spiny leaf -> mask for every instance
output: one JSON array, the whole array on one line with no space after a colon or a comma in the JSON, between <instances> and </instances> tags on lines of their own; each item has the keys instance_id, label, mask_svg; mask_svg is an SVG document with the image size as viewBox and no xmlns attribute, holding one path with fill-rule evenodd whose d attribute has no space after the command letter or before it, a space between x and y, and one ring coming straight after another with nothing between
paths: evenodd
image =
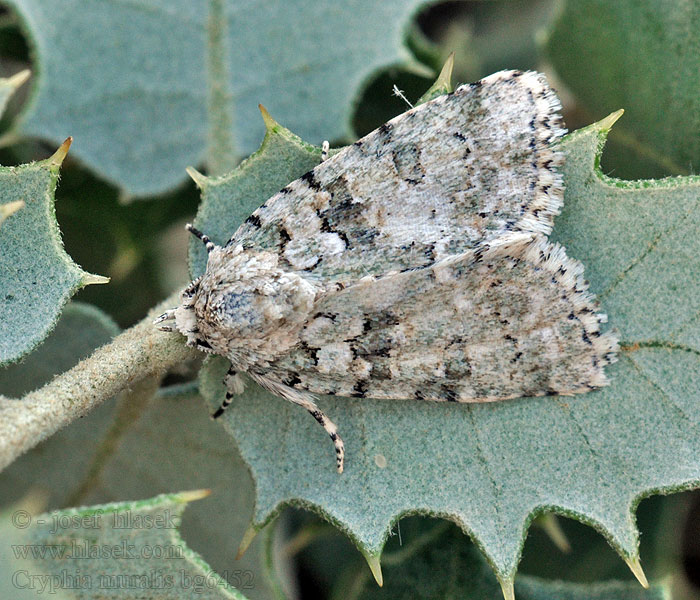
<instances>
[{"instance_id":1,"label":"spiny leaf","mask_svg":"<svg viewBox=\"0 0 700 600\"><path fill-rule=\"evenodd\" d=\"M696 391L700 386L697 282L686 275L700 270L697 231L699 183L694 177L651 182L627 182L605 178L597 167L610 119L573 133L561 144L568 157L564 171L567 186L564 213L556 220L555 235L586 268L593 292L598 293L613 326L620 331L625 348L618 363L608 370L611 387L571 398L547 397L477 405L323 397L319 402L339 425L348 452L345 473L339 477L332 468L332 449L315 422L302 411L250 384L244 396L236 398L223 419L255 476L257 497L254 527L261 528L285 503L315 509L347 533L367 556L379 556L393 523L402 515L417 512L448 517L474 538L506 590L512 585L527 528L536 515L549 510L581 520L599 530L629 565L637 567L639 541L632 512L641 498L654 492L686 489L700 482L700 448ZM221 204L199 223L205 231L226 222L226 237L236 229L223 198L245 182L254 191L258 178L253 164L247 172L231 176L237 185L219 189ZM200 379L212 411L222 399L226 360L209 360ZM250 194L245 207L251 210L269 196L269 188L256 199ZM275 180L273 188L279 189L287 181Z\"/></svg>"},{"instance_id":2,"label":"spiny leaf","mask_svg":"<svg viewBox=\"0 0 700 600\"><path fill-rule=\"evenodd\" d=\"M160 193L181 183L186 165L202 163L206 155L209 172L221 173L256 148L263 129L254 112L258 101L306 138L318 142L346 137L355 100L364 83L381 67L411 62L403 40L408 20L426 0L362 0L349 4L306 1L269 3L262 0L171 1L144 5L127 2L87 3L74 0L60 4L38 0L11 0L9 4L21 14L37 61L36 95L22 126L25 133L55 140L70 132L82 141L76 152L80 159L136 197ZM95 36L96 23L104 24Z\"/></svg>"},{"instance_id":3,"label":"spiny leaf","mask_svg":"<svg viewBox=\"0 0 700 600\"><path fill-rule=\"evenodd\" d=\"M208 178L192 170L188 171L201 190L202 199L195 223L215 242L221 245L226 243L239 224L261 204L260 197L266 199L276 193L289 182L301 176L320 162L321 150L305 142L275 121L261 104L261 110L266 129L265 137L259 149L228 175L216 178ZM206 268L207 254L201 242L193 239L190 244L190 268L193 278L202 274Z\"/></svg>"},{"instance_id":4,"label":"spiny leaf","mask_svg":"<svg viewBox=\"0 0 700 600\"><path fill-rule=\"evenodd\" d=\"M501 593L499 585L489 567L475 548L456 527L442 523L436 524L417 519L408 519L401 522L403 543L400 547L394 538L386 552L385 563L385 583L383 589L378 588L366 573L359 571L352 573L356 583L351 587L355 593L350 598L359 598L363 600L407 598L433 600L452 598L498 598ZM520 600L661 600L668 597L670 591L667 584L657 585L646 591L636 583L615 581L593 584L571 583L563 581L554 581L528 576L520 576L514 586L514 597ZM510 589L505 595L511 594Z\"/></svg>"},{"instance_id":5,"label":"spiny leaf","mask_svg":"<svg viewBox=\"0 0 700 600\"><path fill-rule=\"evenodd\" d=\"M58 179L60 165L70 146L71 137L51 157L42 161L16 167L0 167L0 205L16 206L18 201L25 204L12 217L5 220L0 228L0 325L0 366L18 360L40 343L54 326L64 304L79 288L92 283L104 283L109 280L82 271L65 252L55 218L54 193Z\"/></svg>"},{"instance_id":6,"label":"spiny leaf","mask_svg":"<svg viewBox=\"0 0 700 600\"><path fill-rule=\"evenodd\" d=\"M236 449L227 445L227 435L209 418L201 398L194 391L178 393L171 388L165 388L155 397L148 396L136 386L122 398L108 401L29 451L4 470L0 479L0 505L14 501L36 487L39 480L50 507L100 503L126 498L146 497L165 489L181 489L185 487L208 487L213 495L190 506L181 530L190 546L203 552L208 563L232 585L255 598L269 598L272 585L294 586L274 581L292 572L284 558L278 558L274 565L282 567L282 573L271 571L265 552L267 546L264 534L257 537L249 551L241 560L232 562L243 531L248 527L254 496L253 484L247 468ZM81 358L88 348L108 341L115 329L94 307L71 302L63 312L55 329L43 344L22 362L0 371L0 394L15 396L37 387ZM0 598L15 596L2 593L0 576Z\"/></svg>"},{"instance_id":7,"label":"spiny leaf","mask_svg":"<svg viewBox=\"0 0 700 600\"><path fill-rule=\"evenodd\" d=\"M230 586L206 564L202 558L187 546L178 531L182 513L187 503L205 497L208 492L199 491L163 495L147 500L117 503L57 511L33 517L21 508L0 514L0 551L4 559L1 563L9 570L2 579L12 581L21 588L43 576L47 591L57 590L66 598L85 598L106 597L118 599L143 598L144 594L165 599L196 597L210 600L229 599L244 600L244 596ZM18 527L18 514L24 519Z\"/></svg>"}]
</instances>

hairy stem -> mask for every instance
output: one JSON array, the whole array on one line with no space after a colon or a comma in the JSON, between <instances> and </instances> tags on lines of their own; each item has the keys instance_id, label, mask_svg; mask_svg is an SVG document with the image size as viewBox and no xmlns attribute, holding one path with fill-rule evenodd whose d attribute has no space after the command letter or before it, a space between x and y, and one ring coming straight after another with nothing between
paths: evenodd
<instances>
[{"instance_id":1,"label":"hairy stem","mask_svg":"<svg viewBox=\"0 0 700 600\"><path fill-rule=\"evenodd\" d=\"M22 399L0 398L0 471L22 454L101 403L149 376L161 377L170 367L196 355L196 351L186 347L179 334L160 332L152 323L155 316L178 303L180 294L176 293L158 306L139 323L118 336L110 343L98 349L89 357L41 388L26 395Z\"/></svg>"}]
</instances>

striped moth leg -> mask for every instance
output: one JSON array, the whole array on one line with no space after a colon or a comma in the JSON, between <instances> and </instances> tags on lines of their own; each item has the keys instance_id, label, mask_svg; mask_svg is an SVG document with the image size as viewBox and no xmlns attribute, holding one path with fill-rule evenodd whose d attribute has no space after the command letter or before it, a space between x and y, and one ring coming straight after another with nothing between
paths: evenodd
<instances>
[{"instance_id":1,"label":"striped moth leg","mask_svg":"<svg viewBox=\"0 0 700 600\"><path fill-rule=\"evenodd\" d=\"M224 379L224 383L226 387L226 393L225 398L221 405L212 416L213 420L221 416L231 403L233 396L243 393L244 387L244 383L239 373L231 365Z\"/></svg>"}]
</instances>

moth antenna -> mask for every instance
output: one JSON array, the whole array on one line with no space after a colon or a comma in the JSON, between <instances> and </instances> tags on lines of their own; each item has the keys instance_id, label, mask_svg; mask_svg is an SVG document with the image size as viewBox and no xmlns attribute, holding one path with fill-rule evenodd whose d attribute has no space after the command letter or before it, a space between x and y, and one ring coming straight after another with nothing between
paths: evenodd
<instances>
[{"instance_id":1,"label":"moth antenna","mask_svg":"<svg viewBox=\"0 0 700 600\"><path fill-rule=\"evenodd\" d=\"M185 228L196 237L202 241L205 245L207 252L211 252L216 246L210 239L210 238L194 227L192 224L188 223Z\"/></svg>"}]
</instances>

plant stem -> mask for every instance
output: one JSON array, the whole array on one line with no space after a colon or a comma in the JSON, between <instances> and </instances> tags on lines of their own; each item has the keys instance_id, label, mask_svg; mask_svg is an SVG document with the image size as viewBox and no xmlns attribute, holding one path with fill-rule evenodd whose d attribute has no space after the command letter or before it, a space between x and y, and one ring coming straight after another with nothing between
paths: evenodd
<instances>
[{"instance_id":1,"label":"plant stem","mask_svg":"<svg viewBox=\"0 0 700 600\"><path fill-rule=\"evenodd\" d=\"M150 376L160 377L171 367L196 355L196 351L185 346L181 335L159 331L152 323L156 315L179 303L180 294L176 293L155 308L140 322L118 336L110 343L98 349L89 357L41 388L26 395L20 399L0 397L0 471L18 457L60 429L88 412L109 398Z\"/></svg>"}]
</instances>

